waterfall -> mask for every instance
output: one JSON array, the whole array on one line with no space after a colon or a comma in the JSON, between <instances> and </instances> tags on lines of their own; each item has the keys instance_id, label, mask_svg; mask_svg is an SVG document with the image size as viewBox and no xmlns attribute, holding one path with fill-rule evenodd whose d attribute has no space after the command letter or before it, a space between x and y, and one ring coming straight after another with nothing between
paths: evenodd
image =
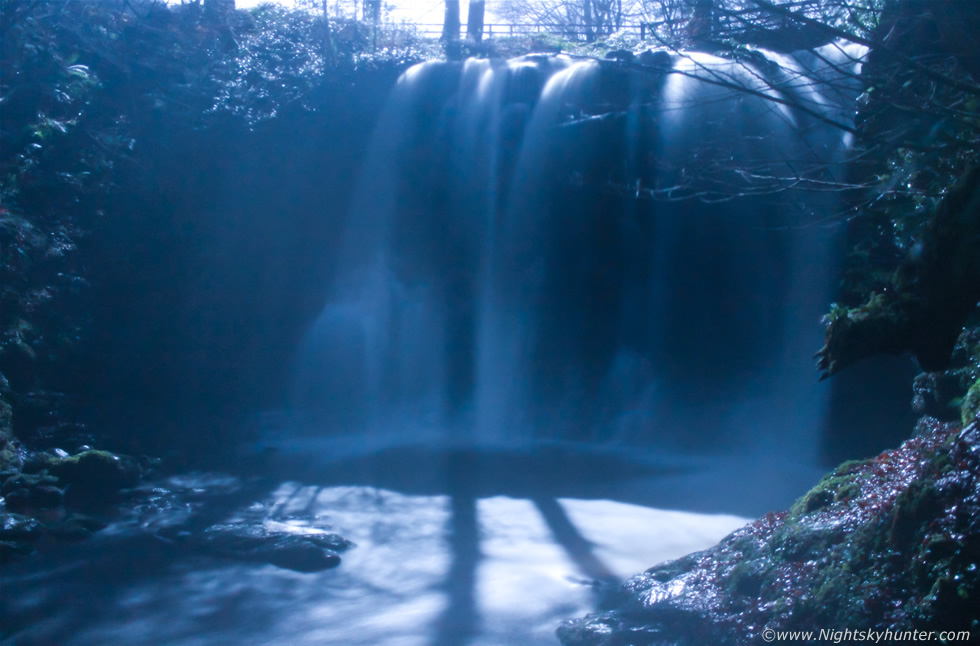
<instances>
[{"instance_id":1,"label":"waterfall","mask_svg":"<svg viewBox=\"0 0 980 646\"><path fill-rule=\"evenodd\" d=\"M424 63L407 70L394 89L374 135L337 257L335 279L300 357L296 404L316 434L353 434L380 442L436 440L463 444L518 445L551 440L597 442L701 451L789 449L813 456L827 396L809 359L822 342L821 317L831 299L840 246L837 197L824 189L841 176L848 126L863 52L853 46L834 45L790 55L747 48L736 60L699 53L646 52L625 62L533 55L515 59Z\"/></svg>"}]
</instances>

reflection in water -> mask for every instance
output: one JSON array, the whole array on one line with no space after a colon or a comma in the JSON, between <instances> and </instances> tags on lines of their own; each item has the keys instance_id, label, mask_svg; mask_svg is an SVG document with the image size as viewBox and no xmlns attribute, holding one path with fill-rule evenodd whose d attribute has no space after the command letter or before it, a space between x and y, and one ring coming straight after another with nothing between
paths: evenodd
<instances>
[{"instance_id":1,"label":"reflection in water","mask_svg":"<svg viewBox=\"0 0 980 646\"><path fill-rule=\"evenodd\" d=\"M559 622L594 609L598 592L610 580L621 580L657 562L704 548L745 522L741 517L666 511L606 500L562 499L521 494L497 495L474 484L495 476L475 459L446 460L443 492L407 494L365 485L323 485L263 478L251 481L202 477L193 482L165 482L102 535L66 551L48 545L40 558L7 569L0 580L2 637L18 643L97 644L309 644L345 646L481 646L554 644L553 631ZM162 528L179 526L196 533L211 523L251 520L291 531L336 531L355 543L338 569L309 574L209 557L187 543L161 541Z\"/></svg>"}]
</instances>

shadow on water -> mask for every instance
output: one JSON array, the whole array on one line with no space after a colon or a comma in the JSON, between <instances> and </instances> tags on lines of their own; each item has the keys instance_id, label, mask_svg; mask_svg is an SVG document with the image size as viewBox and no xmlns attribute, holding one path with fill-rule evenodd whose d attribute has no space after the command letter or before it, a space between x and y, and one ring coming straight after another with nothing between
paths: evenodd
<instances>
[{"instance_id":1,"label":"shadow on water","mask_svg":"<svg viewBox=\"0 0 980 646\"><path fill-rule=\"evenodd\" d=\"M560 498L627 501L649 507L684 509L698 505L696 494L683 486L663 487L658 496L658 483L683 479L704 469L691 461L657 462L625 454L565 443L523 448L451 448L425 445L393 446L365 454L345 455L343 450L297 441L267 461L263 469L266 478L312 483L321 488L352 486L394 491L409 495L446 497L449 514L444 531L450 560L442 585L447 601L432 629L431 646L465 646L478 640L482 630L481 600L477 598L479 569L486 556L481 548L483 536L478 507L482 499L502 497L529 501L554 541L576 572L575 583L590 586L593 609L601 606L604 596L623 581L596 553L596 545L582 533L561 503ZM708 502L709 511L720 512Z\"/></svg>"},{"instance_id":2,"label":"shadow on water","mask_svg":"<svg viewBox=\"0 0 980 646\"><path fill-rule=\"evenodd\" d=\"M581 534L563 507L553 498L536 498L533 503L546 522L557 543L561 545L582 574L593 582L593 588L597 594L603 590L617 585L620 581L607 565L600 560L595 553L595 545Z\"/></svg>"},{"instance_id":3,"label":"shadow on water","mask_svg":"<svg viewBox=\"0 0 980 646\"><path fill-rule=\"evenodd\" d=\"M444 439L410 438L403 442L396 438L372 449L361 436L340 436L328 439L301 437L269 438L261 464L254 465L261 477L329 486L363 486L391 490L410 495L451 495L460 490L479 499L500 496L531 500L555 499L610 500L652 508L711 514L734 514L752 518L785 508L819 481L823 470L778 447L747 454L655 454L649 449L578 442L542 442L510 445L452 445Z\"/></svg>"},{"instance_id":4,"label":"shadow on water","mask_svg":"<svg viewBox=\"0 0 980 646\"><path fill-rule=\"evenodd\" d=\"M498 494L529 497L549 529L557 544L562 547L581 575L589 579L596 594L619 583L615 574L595 555L592 544L580 532L556 498L539 494L555 470L542 468L541 457L532 455L512 456L487 456L472 450L451 452L445 456L445 492L450 498L450 517L447 537L452 559L445 584L448 600L431 646L465 646L479 632L481 619L476 598L478 568L483 557L480 547L481 534L477 505L478 498ZM597 463L591 477L609 475L610 466ZM417 458L408 463L417 467L419 463Z\"/></svg>"},{"instance_id":5,"label":"shadow on water","mask_svg":"<svg viewBox=\"0 0 980 646\"><path fill-rule=\"evenodd\" d=\"M503 642L518 646L548 644L556 622L600 606L602 593L615 588L624 572L604 561L578 515L563 500L620 500L633 490L633 502L652 508L684 508L681 488L662 485L698 473L697 465L651 461L582 447L552 445L516 448L404 446L370 452L353 446L348 453L295 442L264 462L252 464L246 479L227 478L224 486L209 488L206 482L185 484L191 503L164 510L179 528L195 534L259 506L265 520L286 523L330 522L359 542L339 569L311 575L210 557L198 549L163 540L172 535L138 518L110 528L90 541L72 546L41 545L41 555L0 572L0 639L3 643L72 645L131 642L148 644L271 643L377 646L392 643L462 646ZM540 553L557 564L563 584L556 587L533 568ZM538 623L534 635L523 619L500 620L515 608ZM536 611L537 585L545 586L548 602ZM509 573L499 579L501 562ZM498 603L510 603L502 616ZM508 579L519 571L520 584Z\"/></svg>"},{"instance_id":6,"label":"shadow on water","mask_svg":"<svg viewBox=\"0 0 980 646\"><path fill-rule=\"evenodd\" d=\"M474 454L468 454L459 459L449 461L446 467L448 491L451 497L451 515L448 539L452 561L447 575L446 588L448 603L439 623L432 646L454 646L468 643L478 629L479 617L475 598L477 569L481 559L480 542L480 532L473 475L477 466Z\"/></svg>"}]
</instances>

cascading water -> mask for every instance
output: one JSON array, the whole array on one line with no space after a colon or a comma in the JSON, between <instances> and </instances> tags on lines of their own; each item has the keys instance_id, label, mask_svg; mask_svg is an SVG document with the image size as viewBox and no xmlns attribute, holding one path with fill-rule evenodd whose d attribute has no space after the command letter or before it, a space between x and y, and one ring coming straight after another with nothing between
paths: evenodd
<instances>
[{"instance_id":1,"label":"cascading water","mask_svg":"<svg viewBox=\"0 0 980 646\"><path fill-rule=\"evenodd\" d=\"M434 438L469 444L513 444L556 439L676 448L739 447L815 455L826 392L817 384L810 357L821 344L820 317L828 305L838 259L834 193L820 190L838 178L862 51L832 44L792 56L751 49L739 62L699 53L647 52L629 61L578 61L562 56L422 63L402 75L374 136L338 259L336 279L301 358L297 404L317 432L354 434L384 443Z\"/></svg>"}]
</instances>

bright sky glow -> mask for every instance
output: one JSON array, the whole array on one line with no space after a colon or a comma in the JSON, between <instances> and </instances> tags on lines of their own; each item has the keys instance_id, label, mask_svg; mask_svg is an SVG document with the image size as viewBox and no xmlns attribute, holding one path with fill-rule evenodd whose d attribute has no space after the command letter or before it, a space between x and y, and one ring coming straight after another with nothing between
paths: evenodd
<instances>
[{"instance_id":1,"label":"bright sky glow","mask_svg":"<svg viewBox=\"0 0 980 646\"><path fill-rule=\"evenodd\" d=\"M397 0L385 3L390 9L387 16L390 20L397 23L402 21L425 24L432 23L441 23L443 19L444 7L444 0ZM242 9L248 9L270 1L271 0L236 0L236 7ZM464 24L467 18L468 3L464 0L460 2L461 19ZM274 0L276 4L291 7L296 5L296 0ZM487 10L487 20L491 20L492 10L488 5ZM327 1L332 4L332 0Z\"/></svg>"}]
</instances>

